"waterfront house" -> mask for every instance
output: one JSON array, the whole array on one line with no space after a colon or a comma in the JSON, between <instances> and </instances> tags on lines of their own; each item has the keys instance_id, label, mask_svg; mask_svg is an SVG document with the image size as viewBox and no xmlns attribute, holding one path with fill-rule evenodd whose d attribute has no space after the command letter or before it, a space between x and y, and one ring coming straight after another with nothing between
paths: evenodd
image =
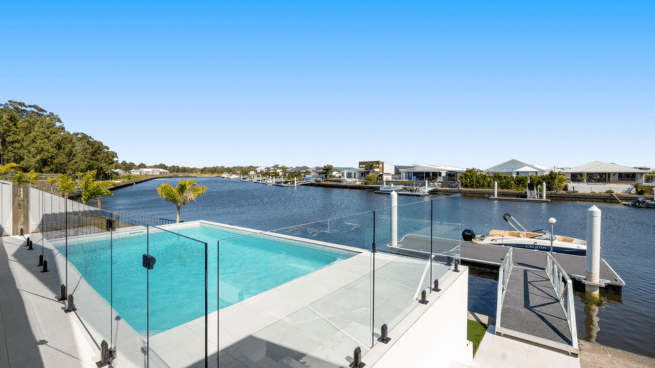
<instances>
[{"instance_id":1,"label":"waterfront house","mask_svg":"<svg viewBox=\"0 0 655 368\"><path fill-rule=\"evenodd\" d=\"M360 161L358 168L366 170L366 169L369 164L373 164L372 169L372 173L376 174L381 175L380 179L391 180L395 172L395 168L394 165L381 161L376 160L374 161Z\"/></svg>"},{"instance_id":2,"label":"waterfront house","mask_svg":"<svg viewBox=\"0 0 655 368\"><path fill-rule=\"evenodd\" d=\"M561 169L554 168L550 168L537 164L528 164L515 159L512 159L484 170L485 173L489 175L493 175L497 173L501 175L512 176L546 175L553 171L561 172Z\"/></svg>"},{"instance_id":3,"label":"waterfront house","mask_svg":"<svg viewBox=\"0 0 655 368\"><path fill-rule=\"evenodd\" d=\"M601 193L611 191L622 193L633 193L635 183L643 182L645 175L649 172L649 168L637 168L624 166L613 163L604 163L599 161L595 161L590 163L572 168L563 171L564 175L572 182L567 185L567 191Z\"/></svg>"},{"instance_id":4,"label":"waterfront house","mask_svg":"<svg viewBox=\"0 0 655 368\"><path fill-rule=\"evenodd\" d=\"M415 181L422 181L426 180L444 182L455 182L459 180L459 176L467 170L455 167L432 165L414 165L408 168L400 170L402 180Z\"/></svg>"},{"instance_id":5,"label":"waterfront house","mask_svg":"<svg viewBox=\"0 0 655 368\"><path fill-rule=\"evenodd\" d=\"M644 175L649 172L649 168L637 168L624 166L613 163L604 163L599 161L596 161L569 169L563 171L564 175L572 182L601 183L633 183L641 181Z\"/></svg>"}]
</instances>

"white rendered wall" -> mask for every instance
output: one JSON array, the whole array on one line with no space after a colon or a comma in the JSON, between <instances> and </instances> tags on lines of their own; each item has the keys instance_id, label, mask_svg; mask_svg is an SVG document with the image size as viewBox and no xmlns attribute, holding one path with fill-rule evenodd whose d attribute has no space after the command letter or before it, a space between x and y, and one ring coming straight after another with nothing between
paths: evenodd
<instances>
[{"instance_id":1,"label":"white rendered wall","mask_svg":"<svg viewBox=\"0 0 655 368\"><path fill-rule=\"evenodd\" d=\"M12 183L5 181L0 181L0 235L12 235L12 224L13 226L12 217Z\"/></svg>"},{"instance_id":2,"label":"white rendered wall","mask_svg":"<svg viewBox=\"0 0 655 368\"><path fill-rule=\"evenodd\" d=\"M469 365L473 359L471 347L468 343L467 338L468 277L468 268L463 268L461 276L440 297L380 359L374 366L375 368L422 367L448 367L454 361Z\"/></svg>"},{"instance_id":3,"label":"white rendered wall","mask_svg":"<svg viewBox=\"0 0 655 368\"><path fill-rule=\"evenodd\" d=\"M95 207L90 206L46 192L33 188L28 188L29 202L29 210L28 215L29 219L28 230L29 233L34 232L38 227L42 220L44 215L61 213L62 214L68 212L70 213L82 211L88 211L99 210Z\"/></svg>"}]
</instances>

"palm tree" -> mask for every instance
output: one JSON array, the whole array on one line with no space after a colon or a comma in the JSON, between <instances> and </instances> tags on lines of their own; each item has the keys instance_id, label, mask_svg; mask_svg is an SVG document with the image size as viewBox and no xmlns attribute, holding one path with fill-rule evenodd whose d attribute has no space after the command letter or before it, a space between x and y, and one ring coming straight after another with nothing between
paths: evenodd
<instances>
[{"instance_id":1,"label":"palm tree","mask_svg":"<svg viewBox=\"0 0 655 368\"><path fill-rule=\"evenodd\" d=\"M113 184L106 182L93 182L96 175L96 170L86 173L88 174L83 175L80 173L79 177L81 178L82 200L84 204L93 199L98 199L104 196L113 196L113 194L107 187ZM101 209L101 203L99 199L98 202L98 208Z\"/></svg>"},{"instance_id":2,"label":"palm tree","mask_svg":"<svg viewBox=\"0 0 655 368\"><path fill-rule=\"evenodd\" d=\"M157 187L157 191L160 197L167 201L176 205L177 207L177 224L180 220L180 210L181 206L185 206L189 203L196 200L201 195L207 191L207 188L203 186L198 186L194 180L181 180L175 188L168 184L163 184Z\"/></svg>"}]
</instances>

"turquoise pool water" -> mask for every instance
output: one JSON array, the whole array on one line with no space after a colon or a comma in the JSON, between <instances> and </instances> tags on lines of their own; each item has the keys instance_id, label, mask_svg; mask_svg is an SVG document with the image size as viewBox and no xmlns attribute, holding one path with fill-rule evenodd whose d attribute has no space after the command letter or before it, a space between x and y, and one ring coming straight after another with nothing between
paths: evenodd
<instances>
[{"instance_id":1,"label":"turquoise pool water","mask_svg":"<svg viewBox=\"0 0 655 368\"><path fill-rule=\"evenodd\" d=\"M85 242L68 242L68 259L95 290L108 302L113 292L113 309L137 332L144 334L147 328L147 311L150 315L150 335L170 329L203 316L205 308L205 247L203 243L171 233L151 229L147 237L144 232L135 232L126 237L116 237L110 242L109 237ZM351 256L348 252L281 239L254 235L247 236L217 228L204 226L177 230L179 234L207 243L208 277L208 313L218 310L217 285L217 261L220 254L220 308L224 308ZM142 264L142 255L147 253L156 258L156 263L149 275ZM149 311L147 304L147 290L149 286ZM217 244L220 239L220 253Z\"/></svg>"}]
</instances>

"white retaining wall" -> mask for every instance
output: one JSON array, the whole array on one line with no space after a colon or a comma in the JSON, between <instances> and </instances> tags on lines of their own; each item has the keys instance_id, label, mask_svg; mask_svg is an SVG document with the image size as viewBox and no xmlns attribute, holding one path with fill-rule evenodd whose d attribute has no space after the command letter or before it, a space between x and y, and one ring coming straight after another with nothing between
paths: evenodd
<instances>
[{"instance_id":1,"label":"white retaining wall","mask_svg":"<svg viewBox=\"0 0 655 368\"><path fill-rule=\"evenodd\" d=\"M64 214L67 210L69 213L73 212L99 210L95 207L90 206L46 192L33 188L29 188L28 192L29 196L29 216L28 233L31 233L37 230L39 225L42 221L44 215L55 214L59 213Z\"/></svg>"},{"instance_id":2,"label":"white retaining wall","mask_svg":"<svg viewBox=\"0 0 655 368\"><path fill-rule=\"evenodd\" d=\"M473 356L471 343L467 341L468 280L468 268L463 267L462 274L445 292L398 340L373 366L376 368L419 367L431 368L440 367L450 367L453 361L467 366L471 363Z\"/></svg>"},{"instance_id":3,"label":"white retaining wall","mask_svg":"<svg viewBox=\"0 0 655 368\"><path fill-rule=\"evenodd\" d=\"M13 235L12 232L12 183L5 181L0 181L0 235Z\"/></svg>"}]
</instances>

